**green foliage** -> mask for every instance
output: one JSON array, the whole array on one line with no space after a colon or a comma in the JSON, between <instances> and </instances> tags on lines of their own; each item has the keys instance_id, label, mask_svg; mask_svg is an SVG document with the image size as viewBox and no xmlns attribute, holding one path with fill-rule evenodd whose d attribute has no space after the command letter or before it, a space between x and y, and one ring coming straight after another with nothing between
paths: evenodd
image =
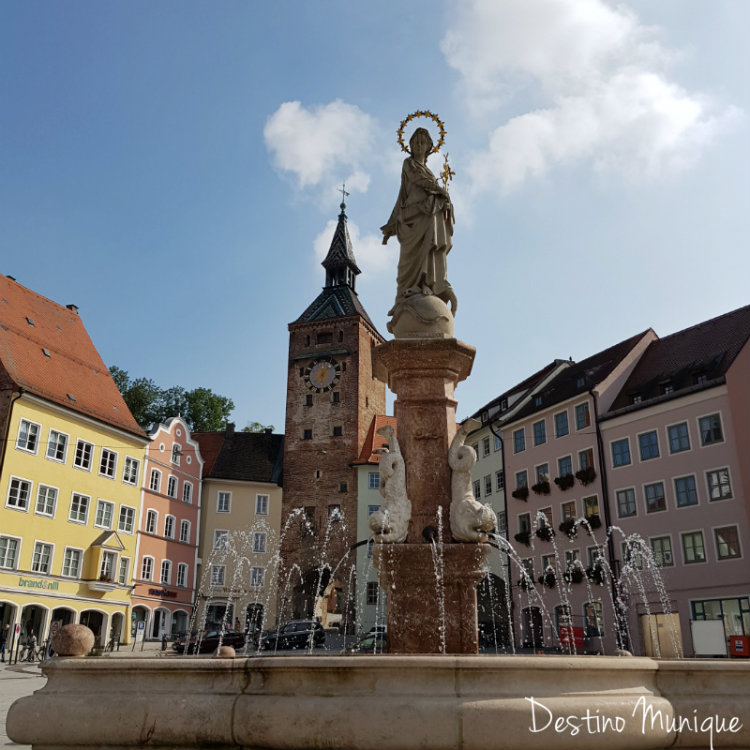
<instances>
[{"instance_id":1,"label":"green foliage","mask_svg":"<svg viewBox=\"0 0 750 750\"><path fill-rule=\"evenodd\" d=\"M110 372L125 402L138 424L145 430L152 424L164 422L171 417L180 416L189 424L194 432L216 431L224 429L234 408L232 399L213 393L210 389L201 387L188 391L179 386L161 389L151 379L141 378L131 380L127 371L112 365Z\"/></svg>"},{"instance_id":2,"label":"green foliage","mask_svg":"<svg viewBox=\"0 0 750 750\"><path fill-rule=\"evenodd\" d=\"M274 425L268 425L266 426L258 422L250 422L249 424L242 428L242 432L257 433L263 433L267 431L267 430L273 432L275 429Z\"/></svg>"}]
</instances>

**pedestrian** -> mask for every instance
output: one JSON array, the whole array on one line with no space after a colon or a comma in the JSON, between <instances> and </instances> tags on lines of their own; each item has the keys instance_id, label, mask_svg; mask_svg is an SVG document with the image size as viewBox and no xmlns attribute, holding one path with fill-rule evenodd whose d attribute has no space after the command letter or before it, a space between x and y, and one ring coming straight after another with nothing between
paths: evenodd
<instances>
[{"instance_id":1,"label":"pedestrian","mask_svg":"<svg viewBox=\"0 0 750 750\"><path fill-rule=\"evenodd\" d=\"M165 632L162 636L161 649L164 653L167 649L167 635Z\"/></svg>"},{"instance_id":2,"label":"pedestrian","mask_svg":"<svg viewBox=\"0 0 750 750\"><path fill-rule=\"evenodd\" d=\"M0 662L5 663L5 655L7 639L8 639L10 626L6 623L0 632Z\"/></svg>"}]
</instances>

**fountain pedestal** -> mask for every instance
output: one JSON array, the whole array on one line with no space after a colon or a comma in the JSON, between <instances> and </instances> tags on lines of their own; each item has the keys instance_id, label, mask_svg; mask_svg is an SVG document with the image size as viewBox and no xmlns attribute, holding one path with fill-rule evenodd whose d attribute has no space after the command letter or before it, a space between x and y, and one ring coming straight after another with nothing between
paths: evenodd
<instances>
[{"instance_id":1,"label":"fountain pedestal","mask_svg":"<svg viewBox=\"0 0 750 750\"><path fill-rule=\"evenodd\" d=\"M398 441L405 464L407 493L412 507L407 544L377 544L373 555L381 587L387 591L389 650L398 653L453 653L474 654L478 652L476 587L483 576L483 566L487 553L486 545L450 543L449 509L451 501L451 471L448 465L448 450L457 430L455 386L470 375L476 349L455 339L436 338L432 339L397 339L378 346L373 352L374 376L387 384L396 397L394 412L398 425Z\"/></svg>"}]
</instances>

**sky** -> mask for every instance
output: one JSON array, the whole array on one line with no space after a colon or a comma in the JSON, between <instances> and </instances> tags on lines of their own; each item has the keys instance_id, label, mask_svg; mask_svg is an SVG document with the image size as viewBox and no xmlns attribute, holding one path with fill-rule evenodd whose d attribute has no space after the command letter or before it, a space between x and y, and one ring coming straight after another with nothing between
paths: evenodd
<instances>
[{"instance_id":1,"label":"sky","mask_svg":"<svg viewBox=\"0 0 750 750\"><path fill-rule=\"evenodd\" d=\"M382 335L395 292L397 241L382 246L380 231L396 200L402 158L395 131L408 114L427 109L445 123L445 143L427 164L438 173L448 153L456 224L447 275L458 297L455 337L478 348L472 375L457 388L458 417L465 417L557 357L580 360L650 327L661 337L748 304L750 293L750 4L744 0L380 0L280 0L270 3L253 0L4 0L0 5L0 272L61 304L75 303L104 361L164 386L205 387L234 400L237 429L255 421L284 430L289 322L296 320L325 284L321 262L331 241L345 182L347 214L358 266L357 293Z\"/></svg>"}]
</instances>

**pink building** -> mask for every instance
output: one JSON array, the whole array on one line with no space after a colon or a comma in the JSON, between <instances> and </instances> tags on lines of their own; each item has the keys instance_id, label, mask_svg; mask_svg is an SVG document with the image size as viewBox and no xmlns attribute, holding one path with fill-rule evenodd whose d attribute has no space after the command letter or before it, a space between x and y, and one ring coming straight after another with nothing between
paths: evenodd
<instances>
[{"instance_id":1,"label":"pink building","mask_svg":"<svg viewBox=\"0 0 750 750\"><path fill-rule=\"evenodd\" d=\"M505 464L508 534L521 559L510 562L510 576L515 643L531 649L564 647L569 650L594 652L615 649L614 631L604 614L613 611L604 588L580 574L596 565L599 557L610 565L605 536L607 516L596 419L599 412L609 407L646 348L657 337L650 329L578 363L570 362L554 378L532 392L524 405L501 424Z\"/></svg>"},{"instance_id":2,"label":"pink building","mask_svg":"<svg viewBox=\"0 0 750 750\"><path fill-rule=\"evenodd\" d=\"M637 601L630 619L637 618L644 652L668 652L677 644L686 655L723 655L732 637L750 635L750 570L747 557L750 532L748 517L750 390L750 306L652 342L609 409L599 417L612 523L623 531L613 536L615 558L639 568L657 565L664 580L667 602L654 591L648 602ZM701 632L711 633L710 623L723 623L724 643L702 643ZM623 540L633 533L643 538L644 551ZM647 626L647 609L656 614L657 628ZM672 613L668 618L661 617L666 610Z\"/></svg>"},{"instance_id":3,"label":"pink building","mask_svg":"<svg viewBox=\"0 0 750 750\"><path fill-rule=\"evenodd\" d=\"M151 442L146 450L145 469L143 475L142 506L139 527L132 614L134 630L142 621L146 639L155 639L187 632L195 598L198 551L203 460L197 443L191 438L189 426L179 416L155 427L150 433Z\"/></svg>"},{"instance_id":4,"label":"pink building","mask_svg":"<svg viewBox=\"0 0 750 750\"><path fill-rule=\"evenodd\" d=\"M750 571L747 564L750 433L750 310L749 306L660 340L651 329L578 363L571 362L543 386L531 392L520 409L482 420L502 435L502 454L506 491L508 535L520 557L510 562L511 609L516 645L590 652L626 647L638 654L694 656L726 653L733 639L750 635ZM620 584L611 586L610 573Z\"/></svg>"}]
</instances>

